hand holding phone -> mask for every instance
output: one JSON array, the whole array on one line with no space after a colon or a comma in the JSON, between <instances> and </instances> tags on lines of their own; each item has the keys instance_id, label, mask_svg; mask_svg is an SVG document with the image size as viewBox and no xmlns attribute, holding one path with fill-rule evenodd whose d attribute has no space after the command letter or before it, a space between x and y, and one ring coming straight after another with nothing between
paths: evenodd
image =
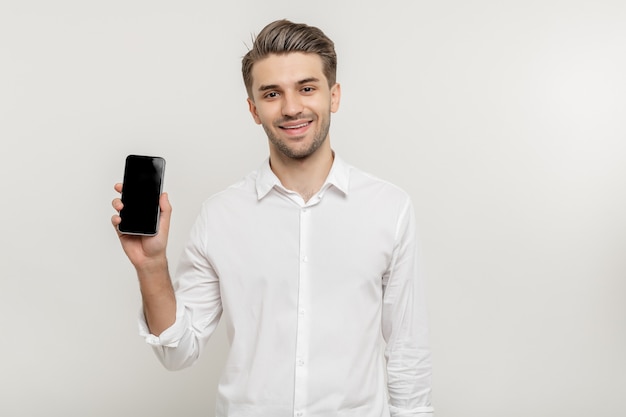
<instances>
[{"instance_id":1,"label":"hand holding phone","mask_svg":"<svg viewBox=\"0 0 626 417\"><path fill-rule=\"evenodd\" d=\"M166 255L166 251L172 207L170 205L167 193L162 193L157 198L156 207L152 206L148 213L159 212L159 217L156 223L156 228L150 227L149 233L155 230L159 231L157 235L136 233L137 228L132 227L133 233L125 233L126 227L121 227L122 231L120 231L120 224L122 223L121 212L125 210L125 206L120 197L113 199L112 206L118 213L112 216L111 222L118 235L124 251L133 265L139 269L151 265L151 268L158 264L167 265ZM127 197L132 194L132 184L129 191L127 184L117 183L114 188L119 193ZM125 176L133 184L132 176L133 167L131 166L128 172L125 168ZM159 188L159 193L162 186L162 178ZM134 160L134 155L129 159ZM130 165L135 165L131 160Z\"/></svg>"}]
</instances>

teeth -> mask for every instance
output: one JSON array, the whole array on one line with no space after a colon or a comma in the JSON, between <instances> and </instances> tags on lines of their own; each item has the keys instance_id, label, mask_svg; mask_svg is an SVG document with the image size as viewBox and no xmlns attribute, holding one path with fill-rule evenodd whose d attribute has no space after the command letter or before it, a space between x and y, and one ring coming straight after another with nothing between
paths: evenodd
<instances>
[{"instance_id":1,"label":"teeth","mask_svg":"<svg viewBox=\"0 0 626 417\"><path fill-rule=\"evenodd\" d=\"M299 125L286 127L284 128L288 129L296 129L304 127L308 125L308 123L304 123Z\"/></svg>"}]
</instances>

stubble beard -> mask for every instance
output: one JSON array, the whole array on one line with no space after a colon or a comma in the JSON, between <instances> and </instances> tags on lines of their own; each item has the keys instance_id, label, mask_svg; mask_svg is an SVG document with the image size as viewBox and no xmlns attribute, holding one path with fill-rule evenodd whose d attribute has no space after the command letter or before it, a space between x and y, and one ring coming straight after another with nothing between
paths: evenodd
<instances>
[{"instance_id":1,"label":"stubble beard","mask_svg":"<svg viewBox=\"0 0 626 417\"><path fill-rule=\"evenodd\" d=\"M287 144L286 142L276 135L272 129L272 126L268 126L266 123L262 123L262 125L270 142L285 156L291 159L301 160L310 156L320 148L328 136L330 128L330 112L327 118L318 119L320 118L313 119L320 122L319 128L315 133L311 145L304 149L294 149ZM279 124L284 122L284 119L279 122L274 124L273 128L280 131Z\"/></svg>"}]
</instances>

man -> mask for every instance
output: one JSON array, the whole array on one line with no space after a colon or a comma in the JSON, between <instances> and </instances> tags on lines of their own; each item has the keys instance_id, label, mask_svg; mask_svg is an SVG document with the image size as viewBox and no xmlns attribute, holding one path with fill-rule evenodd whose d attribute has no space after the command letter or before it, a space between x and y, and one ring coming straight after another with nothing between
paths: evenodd
<instances>
[{"instance_id":1,"label":"man","mask_svg":"<svg viewBox=\"0 0 626 417\"><path fill-rule=\"evenodd\" d=\"M358 417L409 416L431 417L433 412L430 402L430 359L421 276L418 272L414 214L409 197L398 188L347 165L332 150L329 137L330 117L339 107L341 89L335 79L336 59L333 42L317 28L282 20L271 23L261 31L241 63L250 113L268 134L269 158L240 182L206 200L181 258L174 290L171 283L165 255L171 209L166 193L161 198L162 221L157 237L119 236L125 251L137 271L143 301L144 335L167 369L179 369L193 364L223 315L231 348L219 386L216 415L222 417L345 416ZM112 202L118 212L123 206L118 198ZM117 215L111 219L114 227L121 221Z\"/></svg>"}]
</instances>

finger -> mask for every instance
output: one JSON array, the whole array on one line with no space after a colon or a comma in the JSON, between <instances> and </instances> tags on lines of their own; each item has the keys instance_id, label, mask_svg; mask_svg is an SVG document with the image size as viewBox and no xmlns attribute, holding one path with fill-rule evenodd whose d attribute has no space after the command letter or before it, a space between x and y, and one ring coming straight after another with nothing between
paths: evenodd
<instances>
[{"instance_id":1,"label":"finger","mask_svg":"<svg viewBox=\"0 0 626 417\"><path fill-rule=\"evenodd\" d=\"M123 184L121 183L117 183L114 185L114 189L118 192L120 193L122 192Z\"/></svg>"},{"instance_id":2,"label":"finger","mask_svg":"<svg viewBox=\"0 0 626 417\"><path fill-rule=\"evenodd\" d=\"M118 215L113 215L111 218L111 223L119 237L120 236L123 235L119 232L118 227L118 226L121 222L121 217Z\"/></svg>"},{"instance_id":3,"label":"finger","mask_svg":"<svg viewBox=\"0 0 626 417\"><path fill-rule=\"evenodd\" d=\"M119 212L123 207L124 206L120 198L116 198L112 200L112 206L115 210Z\"/></svg>"}]
</instances>

